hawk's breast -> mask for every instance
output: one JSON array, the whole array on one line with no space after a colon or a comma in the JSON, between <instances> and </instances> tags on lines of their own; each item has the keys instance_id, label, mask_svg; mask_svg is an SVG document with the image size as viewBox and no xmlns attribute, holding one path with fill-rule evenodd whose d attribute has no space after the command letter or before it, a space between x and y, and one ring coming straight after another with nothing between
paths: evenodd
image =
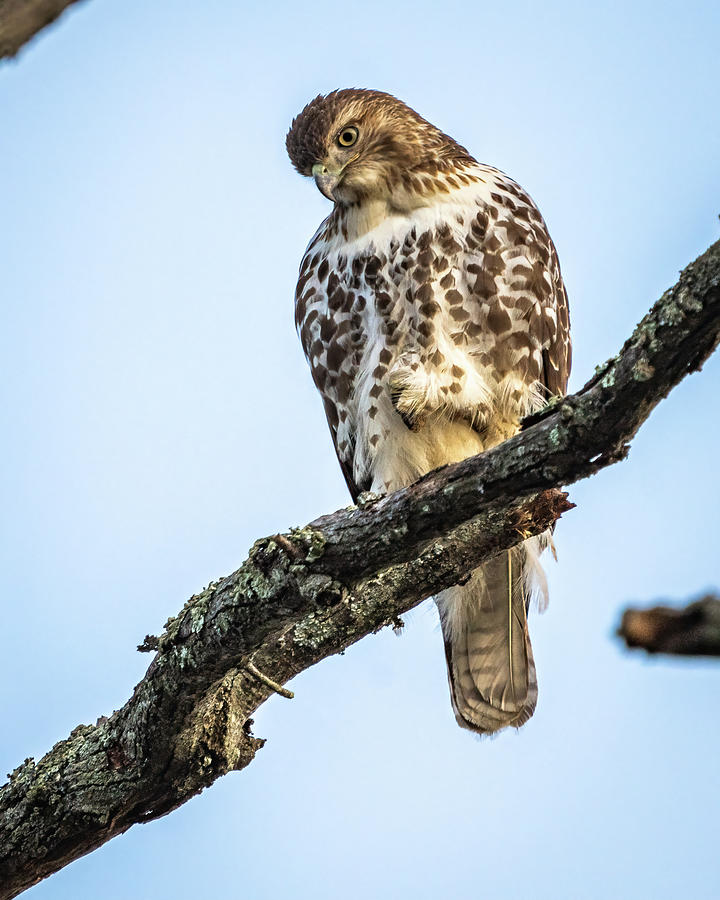
<instances>
[{"instance_id":1,"label":"hawk's breast","mask_svg":"<svg viewBox=\"0 0 720 900\"><path fill-rule=\"evenodd\" d=\"M336 209L320 230L304 256L296 297L296 319L315 382L322 395L339 458L352 489L386 489L408 483L440 464L463 458L501 440L516 429L518 418L544 402L544 374L550 357L555 375L567 373L569 348L566 299L555 252L541 216L528 196L497 170L478 166L476 181L431 206L421 207L408 216L390 215L366 233L355 238L352 210Z\"/></svg>"}]
</instances>

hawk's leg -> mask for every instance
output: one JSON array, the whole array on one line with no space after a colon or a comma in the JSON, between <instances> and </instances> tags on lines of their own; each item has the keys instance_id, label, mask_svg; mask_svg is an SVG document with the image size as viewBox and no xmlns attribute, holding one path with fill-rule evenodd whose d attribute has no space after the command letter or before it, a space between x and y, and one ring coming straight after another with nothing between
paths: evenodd
<instances>
[{"instance_id":1,"label":"hawk's leg","mask_svg":"<svg viewBox=\"0 0 720 900\"><path fill-rule=\"evenodd\" d=\"M403 390L399 387L391 387L390 390L391 403L402 419L407 428L412 431L418 431L424 423L424 417L412 412L405 408L403 401Z\"/></svg>"},{"instance_id":2,"label":"hawk's leg","mask_svg":"<svg viewBox=\"0 0 720 900\"><path fill-rule=\"evenodd\" d=\"M427 409L430 390L430 384L428 375L417 356L407 354L399 358L389 372L388 383L391 401L393 406L400 416L408 429L416 432L424 426Z\"/></svg>"},{"instance_id":3,"label":"hawk's leg","mask_svg":"<svg viewBox=\"0 0 720 900\"><path fill-rule=\"evenodd\" d=\"M433 414L438 413L451 420L466 420L480 434L494 413L493 389L471 360L457 356L442 363L430 365L428 361L413 353L405 353L397 360L388 373L388 386L393 406L410 430L418 432Z\"/></svg>"}]
</instances>

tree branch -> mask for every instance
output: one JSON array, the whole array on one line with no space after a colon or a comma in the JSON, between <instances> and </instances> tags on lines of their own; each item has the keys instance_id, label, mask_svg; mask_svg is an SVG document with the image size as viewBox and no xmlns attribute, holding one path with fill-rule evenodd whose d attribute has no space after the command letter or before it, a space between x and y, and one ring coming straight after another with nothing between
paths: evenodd
<instances>
[{"instance_id":1,"label":"tree branch","mask_svg":"<svg viewBox=\"0 0 720 900\"><path fill-rule=\"evenodd\" d=\"M649 654L659 653L679 655L720 657L720 598L709 594L682 608L659 606L647 609L625 609L617 632L629 648L645 649Z\"/></svg>"},{"instance_id":2,"label":"tree branch","mask_svg":"<svg viewBox=\"0 0 720 900\"><path fill-rule=\"evenodd\" d=\"M78 0L0 0L0 59L14 57L20 48L40 31L53 22L63 13L65 9Z\"/></svg>"},{"instance_id":3,"label":"tree branch","mask_svg":"<svg viewBox=\"0 0 720 900\"><path fill-rule=\"evenodd\" d=\"M571 505L558 489L626 457L630 440L655 406L686 374L699 368L720 340L720 241L684 271L677 284L657 302L616 357L601 367L579 393L554 402L526 421L522 432L489 452L430 474L414 485L378 501L325 516L302 529L256 542L245 564L190 599L157 641L157 654L126 706L92 726L79 726L37 763L29 759L15 770L0 795L0 900L6 900L133 825L168 813L230 770L246 767L264 742L251 734L252 714L288 678L383 626L425 598L465 578L481 561L549 527ZM147 637L141 648L155 650L155 639Z\"/></svg>"}]
</instances>

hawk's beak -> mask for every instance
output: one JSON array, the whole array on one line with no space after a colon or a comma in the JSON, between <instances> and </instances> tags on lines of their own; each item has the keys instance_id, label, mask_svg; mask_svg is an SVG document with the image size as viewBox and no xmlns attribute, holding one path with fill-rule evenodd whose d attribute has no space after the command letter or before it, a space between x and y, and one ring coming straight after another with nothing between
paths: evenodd
<instances>
[{"instance_id":1,"label":"hawk's beak","mask_svg":"<svg viewBox=\"0 0 720 900\"><path fill-rule=\"evenodd\" d=\"M336 201L333 192L339 183L342 175L342 171L332 173L325 164L317 163L312 168L312 173L316 184L321 193L328 199Z\"/></svg>"}]
</instances>

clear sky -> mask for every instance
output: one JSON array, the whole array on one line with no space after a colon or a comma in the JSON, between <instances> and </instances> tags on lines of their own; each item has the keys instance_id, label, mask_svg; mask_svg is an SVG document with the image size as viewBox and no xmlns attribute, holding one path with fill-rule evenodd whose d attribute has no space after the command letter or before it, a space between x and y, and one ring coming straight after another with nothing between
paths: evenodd
<instances>
[{"instance_id":1,"label":"clear sky","mask_svg":"<svg viewBox=\"0 0 720 900\"><path fill-rule=\"evenodd\" d=\"M716 2L532 3L263 3L89 0L0 70L1 433L2 437L0 773L44 752L76 726L122 705L150 661L133 649L205 583L238 567L254 538L304 523L349 501L294 329L292 299L299 258L329 204L288 165L283 140L291 119L317 92L362 85L394 92L475 153L515 177L538 201L558 248L571 300L575 354L572 386L579 387L620 344L678 271L720 236L719 6ZM256 716L255 732L269 741L248 770L227 777L167 818L127 833L27 893L33 900L414 898L710 900L720 895L718 842L720 664L646 659L623 652L612 634L625 603L687 598L720 582L717 528L720 356L662 403L634 443L629 461L571 489L576 508L558 527L559 565L549 564L551 608L531 621L540 686L538 712L524 729L481 742L457 728L451 713L436 613L429 602L410 615L403 637L381 632L294 680L295 700L273 699Z\"/></svg>"}]
</instances>

